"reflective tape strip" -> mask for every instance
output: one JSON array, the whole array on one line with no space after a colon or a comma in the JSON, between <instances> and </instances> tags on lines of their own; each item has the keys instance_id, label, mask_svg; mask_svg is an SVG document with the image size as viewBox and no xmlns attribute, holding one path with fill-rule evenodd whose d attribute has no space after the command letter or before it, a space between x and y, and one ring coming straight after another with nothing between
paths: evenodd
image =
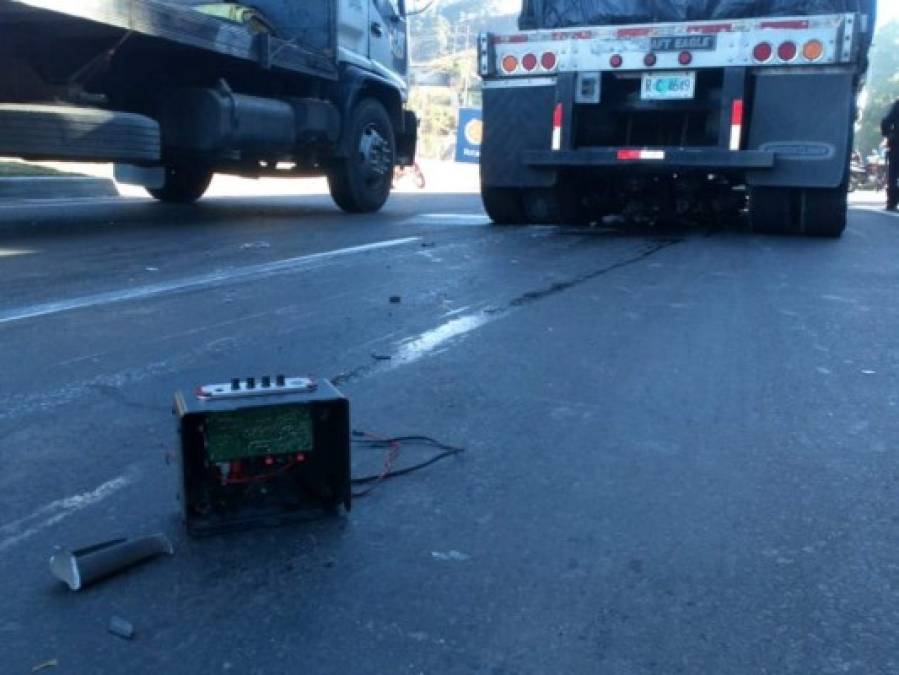
<instances>
[{"instance_id":1,"label":"reflective tape strip","mask_svg":"<svg viewBox=\"0 0 899 675\"><path fill-rule=\"evenodd\" d=\"M620 161L660 161L666 159L666 153L661 150L620 149L617 153L617 159Z\"/></svg>"},{"instance_id":2,"label":"reflective tape strip","mask_svg":"<svg viewBox=\"0 0 899 675\"><path fill-rule=\"evenodd\" d=\"M742 141L742 136L744 113L744 103L742 99L733 100L732 108L731 127L730 150L737 151L741 149Z\"/></svg>"},{"instance_id":3,"label":"reflective tape strip","mask_svg":"<svg viewBox=\"0 0 899 675\"><path fill-rule=\"evenodd\" d=\"M554 86L557 80L553 77L541 77L525 78L517 77L519 78L497 79L484 80L482 88L487 89L520 88L531 87L539 87Z\"/></svg>"},{"instance_id":4,"label":"reflective tape strip","mask_svg":"<svg viewBox=\"0 0 899 675\"><path fill-rule=\"evenodd\" d=\"M553 151L557 151L561 150L561 136L563 120L563 104L559 101L554 108L552 126L552 135L551 148Z\"/></svg>"}]
</instances>

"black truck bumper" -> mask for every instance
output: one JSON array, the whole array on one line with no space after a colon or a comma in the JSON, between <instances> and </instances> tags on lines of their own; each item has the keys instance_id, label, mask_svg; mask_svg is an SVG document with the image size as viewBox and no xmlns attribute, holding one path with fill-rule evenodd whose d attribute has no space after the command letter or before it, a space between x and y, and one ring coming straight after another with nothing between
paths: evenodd
<instances>
[{"instance_id":1,"label":"black truck bumper","mask_svg":"<svg viewBox=\"0 0 899 675\"><path fill-rule=\"evenodd\" d=\"M716 149L672 148L655 148L650 151L622 148L591 148L565 151L522 151L522 160L525 165L537 167L581 167L616 168L629 171L643 169L651 171L705 170L712 171L767 169L774 167L776 158L774 153L759 151L733 151Z\"/></svg>"}]
</instances>

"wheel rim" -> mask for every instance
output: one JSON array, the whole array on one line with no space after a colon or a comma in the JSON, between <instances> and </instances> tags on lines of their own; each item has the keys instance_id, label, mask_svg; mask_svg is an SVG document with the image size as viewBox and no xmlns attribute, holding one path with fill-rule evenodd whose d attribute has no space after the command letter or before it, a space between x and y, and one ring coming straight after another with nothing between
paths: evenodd
<instances>
[{"instance_id":1,"label":"wheel rim","mask_svg":"<svg viewBox=\"0 0 899 675\"><path fill-rule=\"evenodd\" d=\"M382 188L391 172L393 165L393 156L389 141L380 132L374 123L370 123L362 131L359 147L359 157L364 169L363 175L365 187L371 190Z\"/></svg>"}]
</instances>

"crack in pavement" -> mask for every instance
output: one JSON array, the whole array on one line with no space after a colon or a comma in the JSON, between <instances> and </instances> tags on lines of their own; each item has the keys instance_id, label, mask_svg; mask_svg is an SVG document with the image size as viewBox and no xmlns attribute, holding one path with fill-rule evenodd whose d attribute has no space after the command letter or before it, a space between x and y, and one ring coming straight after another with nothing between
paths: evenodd
<instances>
[{"instance_id":1,"label":"crack in pavement","mask_svg":"<svg viewBox=\"0 0 899 675\"><path fill-rule=\"evenodd\" d=\"M501 307L489 307L474 313L456 317L438 327L404 340L387 359L371 357L375 360L329 378L336 387L379 373L388 371L420 359L451 340L473 331L493 321L511 314L520 308L567 291L614 271L640 263L666 249L683 242L682 237L659 240L639 254L595 270L524 293L514 298Z\"/></svg>"}]
</instances>

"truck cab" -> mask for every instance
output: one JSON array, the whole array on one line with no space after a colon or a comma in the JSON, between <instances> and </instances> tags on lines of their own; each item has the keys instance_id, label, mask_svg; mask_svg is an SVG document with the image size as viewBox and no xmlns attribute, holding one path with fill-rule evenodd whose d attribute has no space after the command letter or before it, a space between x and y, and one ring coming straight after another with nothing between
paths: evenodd
<instances>
[{"instance_id":1,"label":"truck cab","mask_svg":"<svg viewBox=\"0 0 899 675\"><path fill-rule=\"evenodd\" d=\"M334 201L348 213L379 210L389 196L393 166L413 163L417 128L415 116L404 108L408 95L408 31L403 0L256 0L247 4L189 0L0 0L0 137L0 154L25 158L115 162L118 180L141 185L160 201L191 202L201 197L215 172L248 176L327 176Z\"/></svg>"}]
</instances>

